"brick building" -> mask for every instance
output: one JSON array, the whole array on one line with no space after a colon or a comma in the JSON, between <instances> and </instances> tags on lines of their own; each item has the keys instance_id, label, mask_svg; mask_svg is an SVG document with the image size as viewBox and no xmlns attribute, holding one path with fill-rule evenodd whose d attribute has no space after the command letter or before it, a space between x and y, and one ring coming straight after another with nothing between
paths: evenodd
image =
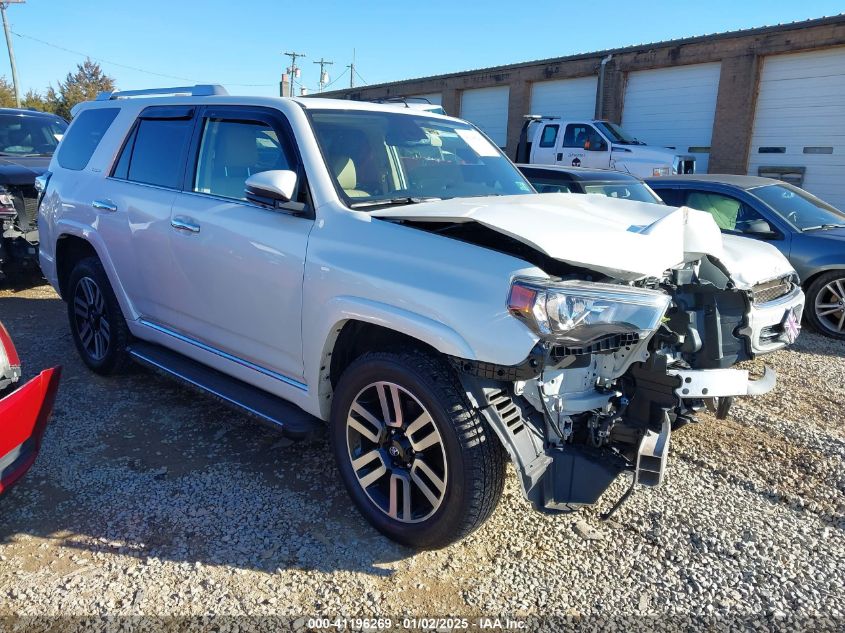
<instances>
[{"instance_id":1,"label":"brick building","mask_svg":"<svg viewBox=\"0 0 845 633\"><path fill-rule=\"evenodd\" d=\"M565 118L605 118L621 124L629 132L650 144L674 147L697 156L698 170L714 173L790 174L809 190L845 209L845 14L801 22L663 42L329 92L321 96L362 99L402 96L424 96L443 105L447 112L474 122L512 156L525 114L559 115Z\"/></svg>"}]
</instances>

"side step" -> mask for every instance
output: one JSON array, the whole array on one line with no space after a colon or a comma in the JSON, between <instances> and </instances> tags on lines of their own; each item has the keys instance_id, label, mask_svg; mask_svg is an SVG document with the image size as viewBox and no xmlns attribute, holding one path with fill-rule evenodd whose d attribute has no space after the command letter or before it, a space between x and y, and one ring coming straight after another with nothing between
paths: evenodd
<instances>
[{"instance_id":1,"label":"side step","mask_svg":"<svg viewBox=\"0 0 845 633\"><path fill-rule=\"evenodd\" d=\"M323 432L325 425L322 421L289 402L158 345L140 341L133 341L127 352L135 361L167 376L176 378L186 384L214 397L235 409L282 430L284 434L294 438L301 438Z\"/></svg>"}]
</instances>

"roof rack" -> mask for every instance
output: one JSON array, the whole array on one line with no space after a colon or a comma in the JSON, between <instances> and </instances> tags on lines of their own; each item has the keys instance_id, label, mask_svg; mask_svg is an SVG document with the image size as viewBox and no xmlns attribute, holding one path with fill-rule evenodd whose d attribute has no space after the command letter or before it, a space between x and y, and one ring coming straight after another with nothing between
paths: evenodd
<instances>
[{"instance_id":1,"label":"roof rack","mask_svg":"<svg viewBox=\"0 0 845 633\"><path fill-rule=\"evenodd\" d=\"M369 100L374 103L402 103L408 108L408 102L419 102L426 103L434 106L428 98L417 96L411 96L407 97L401 96L396 96L394 97L383 97Z\"/></svg>"},{"instance_id":2,"label":"roof rack","mask_svg":"<svg viewBox=\"0 0 845 633\"><path fill-rule=\"evenodd\" d=\"M105 101L125 98L164 95L210 96L221 95L228 95L226 89L220 85L201 84L193 86L177 87L105 92L101 92L96 98L96 101Z\"/></svg>"}]
</instances>

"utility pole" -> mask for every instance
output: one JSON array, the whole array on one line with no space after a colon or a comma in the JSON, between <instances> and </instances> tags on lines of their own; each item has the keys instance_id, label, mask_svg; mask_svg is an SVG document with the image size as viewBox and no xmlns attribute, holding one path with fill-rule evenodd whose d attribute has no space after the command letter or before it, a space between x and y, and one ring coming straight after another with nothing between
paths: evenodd
<instances>
[{"instance_id":1,"label":"utility pole","mask_svg":"<svg viewBox=\"0 0 845 633\"><path fill-rule=\"evenodd\" d=\"M351 64L346 67L350 69L350 88L354 88L355 65L355 49L353 49L353 59Z\"/></svg>"},{"instance_id":2,"label":"utility pole","mask_svg":"<svg viewBox=\"0 0 845 633\"><path fill-rule=\"evenodd\" d=\"M294 52L286 52L282 54L291 57L291 65L289 70L290 76L289 98L294 96L294 79L297 78L297 73L301 70L296 65L297 58L302 58L306 57L306 54Z\"/></svg>"},{"instance_id":3,"label":"utility pole","mask_svg":"<svg viewBox=\"0 0 845 633\"><path fill-rule=\"evenodd\" d=\"M2 14L2 19L5 35L10 61L15 99L16 107L20 109L21 105L18 78L12 40L7 20L6 9L10 4L23 4L26 0L2 0L0 3L0 14Z\"/></svg>"},{"instance_id":4,"label":"utility pole","mask_svg":"<svg viewBox=\"0 0 845 633\"><path fill-rule=\"evenodd\" d=\"M330 82L329 81L328 74L324 72L324 67L328 65L332 65L334 63L331 61L327 61L322 58L318 61L312 63L319 64L320 68L320 72L318 86L318 91L321 92L326 84Z\"/></svg>"}]
</instances>

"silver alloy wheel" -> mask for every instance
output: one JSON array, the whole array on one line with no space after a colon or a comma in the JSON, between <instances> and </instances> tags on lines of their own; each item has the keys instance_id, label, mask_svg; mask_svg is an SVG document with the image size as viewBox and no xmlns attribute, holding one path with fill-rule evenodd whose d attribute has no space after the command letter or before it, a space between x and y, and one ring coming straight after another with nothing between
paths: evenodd
<instances>
[{"instance_id":1,"label":"silver alloy wheel","mask_svg":"<svg viewBox=\"0 0 845 633\"><path fill-rule=\"evenodd\" d=\"M430 413L414 395L404 388L392 382L375 382L363 388L354 399L347 414L347 428L346 433L349 458L358 483L376 507L392 519L405 523L418 523L432 516L441 505L446 494L448 479L445 448L442 437Z\"/></svg>"},{"instance_id":2,"label":"silver alloy wheel","mask_svg":"<svg viewBox=\"0 0 845 633\"><path fill-rule=\"evenodd\" d=\"M831 332L839 334L845 333L845 277L834 280L827 284L817 293L814 306L816 315L820 323Z\"/></svg>"},{"instance_id":3,"label":"silver alloy wheel","mask_svg":"<svg viewBox=\"0 0 845 633\"><path fill-rule=\"evenodd\" d=\"M105 314L105 299L103 293L95 281L89 277L83 277L78 281L73 298L76 330L83 347L93 361L100 361L104 359L108 351L111 335L110 325Z\"/></svg>"}]
</instances>

